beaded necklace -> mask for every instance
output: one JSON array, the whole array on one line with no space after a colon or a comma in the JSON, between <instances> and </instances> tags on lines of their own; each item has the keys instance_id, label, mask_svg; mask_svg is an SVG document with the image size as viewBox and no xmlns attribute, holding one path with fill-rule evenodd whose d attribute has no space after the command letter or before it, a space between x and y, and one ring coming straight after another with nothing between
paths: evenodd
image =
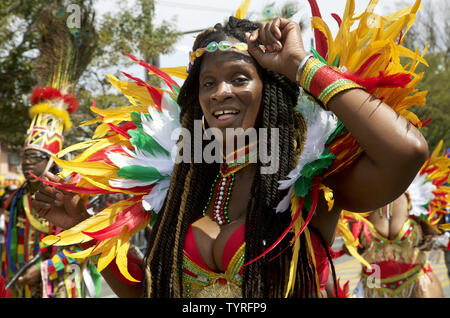
<instances>
[{"instance_id":1,"label":"beaded necklace","mask_svg":"<svg viewBox=\"0 0 450 318\"><path fill-rule=\"evenodd\" d=\"M392 217L392 210L393 202L392 202L385 206L386 208L386 216L388 220ZM382 219L383 215L383 207L382 207L378 209L379 214Z\"/></svg>"},{"instance_id":2,"label":"beaded necklace","mask_svg":"<svg viewBox=\"0 0 450 318\"><path fill-rule=\"evenodd\" d=\"M217 222L220 226L225 223L229 224L230 222L228 211L228 207L231 196L232 189L235 181L235 173L247 166L255 159L257 154L256 143L254 143L244 147L236 151L224 158L226 160L221 165L218 173L211 187L207 203L203 210L203 216L205 216L212 199L214 199L213 212L213 220Z\"/></svg>"}]
</instances>

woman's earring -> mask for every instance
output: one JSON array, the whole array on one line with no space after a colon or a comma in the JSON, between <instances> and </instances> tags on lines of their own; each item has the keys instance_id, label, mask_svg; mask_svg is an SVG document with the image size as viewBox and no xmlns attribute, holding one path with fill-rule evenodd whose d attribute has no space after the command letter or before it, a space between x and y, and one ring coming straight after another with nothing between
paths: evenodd
<instances>
[{"instance_id":1,"label":"woman's earring","mask_svg":"<svg viewBox=\"0 0 450 318\"><path fill-rule=\"evenodd\" d=\"M210 137L207 132L206 130L207 130L205 123L205 119L203 114L202 116L202 129L204 134L207 138L211 138Z\"/></svg>"},{"instance_id":2,"label":"woman's earring","mask_svg":"<svg viewBox=\"0 0 450 318\"><path fill-rule=\"evenodd\" d=\"M204 119L204 115L202 115L202 128L204 133L206 129L205 126Z\"/></svg>"}]
</instances>

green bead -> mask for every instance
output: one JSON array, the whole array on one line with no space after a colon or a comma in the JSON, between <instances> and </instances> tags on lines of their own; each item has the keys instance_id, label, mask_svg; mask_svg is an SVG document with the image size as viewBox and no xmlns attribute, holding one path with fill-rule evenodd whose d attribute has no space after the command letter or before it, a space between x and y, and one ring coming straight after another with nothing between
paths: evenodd
<instances>
[{"instance_id":1,"label":"green bead","mask_svg":"<svg viewBox=\"0 0 450 318\"><path fill-rule=\"evenodd\" d=\"M211 42L207 45L205 49L206 49L207 52L215 52L219 47L218 43L214 41L212 42Z\"/></svg>"},{"instance_id":2,"label":"green bead","mask_svg":"<svg viewBox=\"0 0 450 318\"><path fill-rule=\"evenodd\" d=\"M220 43L219 41L218 47L221 51L225 51L230 49L232 46L232 44L230 42L226 41L221 41Z\"/></svg>"}]
</instances>

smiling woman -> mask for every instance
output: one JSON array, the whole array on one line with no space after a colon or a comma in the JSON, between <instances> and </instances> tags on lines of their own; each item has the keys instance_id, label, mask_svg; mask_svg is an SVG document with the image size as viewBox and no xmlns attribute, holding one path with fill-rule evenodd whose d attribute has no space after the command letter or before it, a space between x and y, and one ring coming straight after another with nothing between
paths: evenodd
<instances>
[{"instance_id":1,"label":"smiling woman","mask_svg":"<svg viewBox=\"0 0 450 318\"><path fill-rule=\"evenodd\" d=\"M386 39L386 46L370 58L356 51L354 61L330 39L318 41L318 52L310 56L304 49L299 24L279 18L263 25L231 16L225 25L218 24L198 35L193 45L187 77L180 90L168 75L150 65L131 57L164 80L171 91L161 91L129 75L137 84L123 83L111 77L111 82L129 97L134 107L107 112L97 110L106 130L98 133L106 137L71 148L88 148L75 162L56 161L65 168L61 177L72 176L71 184L65 184L57 177L49 175L49 185L76 192L90 193L123 192L134 196L79 224L80 217L69 204L76 195L64 192L65 203L55 199L54 205L35 200L34 204L41 214L53 222L74 225L69 230L44 241L50 244L78 243L92 240L94 244L76 257L99 255L98 265L113 290L125 297L293 297L318 297L326 295L324 289L328 276L329 247L333 241L341 210L364 211L377 208L394 199L404 191L426 158L428 149L423 137L411 123L394 110L409 108L416 81L408 86L414 73L404 74L392 51L392 39ZM225 137L217 139L223 162L168 161L173 145L167 139L172 130L180 128L190 132L179 138L177 155L195 158L209 146L202 139L198 147L184 148L185 143L196 144L196 131L202 121L204 129L218 129ZM130 236L150 223L151 227L143 269L135 268L136 261L126 262ZM346 11L339 36L353 42L354 47L368 47L357 41L371 38L364 19L357 30L349 35L353 14ZM260 144L251 143L228 150L231 138L226 131L230 129L257 129ZM277 154L279 165L273 173L263 173L264 160L251 161L261 149L267 149L267 155ZM40 190L48 198L62 196L61 191L47 185ZM417 7L398 13L400 23L408 23ZM380 29L378 38L394 34ZM412 114L406 114L411 122L418 124ZM392 22L399 32L403 27ZM277 134L279 138L272 139L270 134ZM142 283L135 279L144 276Z\"/></svg>"}]
</instances>

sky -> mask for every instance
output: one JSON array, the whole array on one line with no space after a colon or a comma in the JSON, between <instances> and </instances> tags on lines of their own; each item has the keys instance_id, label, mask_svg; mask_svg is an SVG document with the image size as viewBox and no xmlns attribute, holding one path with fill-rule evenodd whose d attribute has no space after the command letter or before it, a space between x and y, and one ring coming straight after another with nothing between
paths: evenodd
<instances>
[{"instance_id":1,"label":"sky","mask_svg":"<svg viewBox=\"0 0 450 318\"><path fill-rule=\"evenodd\" d=\"M212 27L217 23L225 21L230 15L234 15L242 0L155 0L155 24L160 25L163 20L172 22L178 30L184 32ZM170 67L187 65L188 61L188 54L194 41L194 37L197 33L183 35L175 45L175 49L173 53L160 56L160 67ZM290 19L297 22L301 19L308 22L312 14L307 0L252 0L248 12L253 17L259 16L264 6L276 2L276 7L280 7L287 2L295 2L300 8L299 13ZM346 0L317 0L323 18L330 28L334 35L337 31L337 24L331 16L331 13L336 13L341 16L345 8ZM96 0L94 2L98 17L107 12L117 12L121 9L117 4L117 0ZM311 28L307 22L308 27L303 31L303 39L306 49L309 49L312 36ZM397 0L379 0L379 3L374 12L381 13L391 4ZM355 0L355 12L363 12L370 0ZM132 8L134 1L127 1L127 6ZM405 0L413 4L413 0ZM125 1L121 1L122 5Z\"/></svg>"},{"instance_id":2,"label":"sky","mask_svg":"<svg viewBox=\"0 0 450 318\"><path fill-rule=\"evenodd\" d=\"M230 15L234 15L242 0L228 0L224 1L218 0L212 0L208 1L202 0L190 0L188 5L180 7L173 5L181 0L161 0L156 2L156 17L157 21L168 20L173 16L176 20L176 24L179 30L184 31L188 31L210 27L214 26L216 23L225 21ZM180 63L186 63L188 54L192 46L194 40L194 36L198 33L184 35L178 42L175 47L175 52L169 55L161 56L161 65L174 66L180 65ZM260 0L252 0L248 12L249 15L259 15L265 5L272 3L272 1ZM292 18L294 21L300 14ZM283 4L284 1L277 1Z\"/></svg>"}]
</instances>

